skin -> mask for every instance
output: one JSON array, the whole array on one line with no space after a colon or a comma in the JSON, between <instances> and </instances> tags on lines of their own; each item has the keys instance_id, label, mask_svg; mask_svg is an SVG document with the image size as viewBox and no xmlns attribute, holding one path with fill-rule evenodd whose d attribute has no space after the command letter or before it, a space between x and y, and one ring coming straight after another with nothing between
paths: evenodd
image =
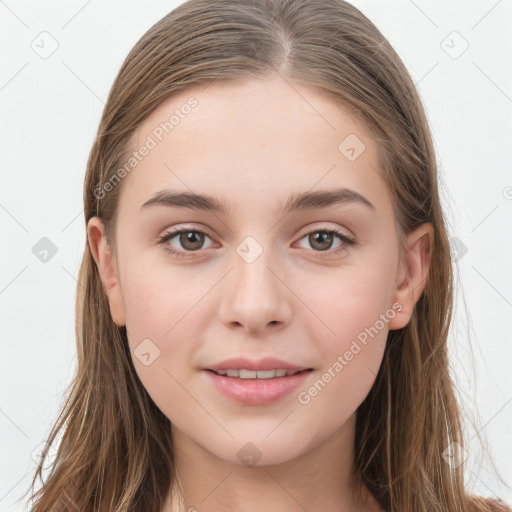
<instances>
[{"instance_id":1,"label":"skin","mask_svg":"<svg viewBox=\"0 0 512 512\"><path fill-rule=\"evenodd\" d=\"M115 231L115 251L107 246L100 218L91 218L87 230L89 244L109 300L112 317L117 325L126 325L134 364L142 383L159 408L170 419L179 476L185 501L181 510L216 511L380 511L380 507L363 485L361 504L352 498L353 448L356 409L367 396L381 363L389 330L405 327L421 294L428 272L433 236L432 224L421 225L407 239L406 265L399 265L399 248L390 190L378 172L377 144L363 124L315 88L290 84L279 76L237 84L213 84L181 91L158 107L138 129L132 142L133 150L192 95L199 103L123 180ZM233 356L261 357L274 356L313 370L302 387L269 405L246 405L222 395L210 385L201 369ZM280 215L274 212L292 193L346 187L359 192L375 206L375 211L354 202ZM233 206L228 215L161 206L139 210L156 191L170 189L214 195ZM392 310L395 314L308 404L299 403L297 395L322 377L364 329L374 325L380 314ZM156 240L172 228L207 229L203 245L180 244L179 235L165 243L187 254L183 259L166 253ZM307 235L320 229L338 229L358 242L337 254L332 253L343 242L335 236L322 252ZM349 161L337 147L350 134L355 134L367 147L355 161ZM242 259L235 249L250 234L264 250L252 264ZM139 344L148 337L161 353L148 367L133 355ZM236 455L250 441L261 452L261 460L249 468ZM176 504L165 512L180 510ZM398 301L401 311L391 307Z\"/></svg>"}]
</instances>

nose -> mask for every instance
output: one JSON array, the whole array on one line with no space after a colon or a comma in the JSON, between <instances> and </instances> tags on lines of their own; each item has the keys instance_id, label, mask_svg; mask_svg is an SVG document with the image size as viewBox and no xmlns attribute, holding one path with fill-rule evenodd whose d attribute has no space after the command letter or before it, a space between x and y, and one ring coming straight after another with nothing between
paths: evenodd
<instances>
[{"instance_id":1,"label":"nose","mask_svg":"<svg viewBox=\"0 0 512 512\"><path fill-rule=\"evenodd\" d=\"M289 323L291 315L290 295L293 295L280 273L279 268L275 263L275 259L271 262L267 255L269 251L265 251L254 261L250 262L245 260L237 254L234 255L232 269L223 281L222 297L220 302L219 315L222 322L230 328L244 329L254 334L262 333L268 329L276 330L282 328Z\"/></svg>"}]
</instances>

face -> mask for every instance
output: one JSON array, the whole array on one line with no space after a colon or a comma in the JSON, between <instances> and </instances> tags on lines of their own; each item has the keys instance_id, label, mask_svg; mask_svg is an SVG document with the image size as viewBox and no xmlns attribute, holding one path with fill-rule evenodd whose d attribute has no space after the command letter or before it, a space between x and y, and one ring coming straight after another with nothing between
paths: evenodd
<instances>
[{"instance_id":1,"label":"face","mask_svg":"<svg viewBox=\"0 0 512 512\"><path fill-rule=\"evenodd\" d=\"M408 266L399 266L399 247L391 194L379 171L376 143L363 123L313 88L288 84L279 77L240 84L213 84L180 92L161 105L140 127L131 142L137 161L123 179L115 231L115 258L106 246L99 218L92 219L87 229L91 248L100 269L115 323L126 326L136 372L155 403L171 421L174 430L220 459L240 464L245 451L261 455L263 464L288 461L318 446L346 425L370 390L380 366L389 330L404 327L421 292L428 267L423 248L432 232L429 224L408 237ZM293 377L275 377L265 381L271 374L256 374L257 380L217 375L209 370L232 358L246 358L243 369L268 357L282 360L269 362L270 369L286 369L286 364L304 371ZM181 199L170 194L202 194L216 201ZM226 365L236 370L236 361Z\"/></svg>"}]
</instances>

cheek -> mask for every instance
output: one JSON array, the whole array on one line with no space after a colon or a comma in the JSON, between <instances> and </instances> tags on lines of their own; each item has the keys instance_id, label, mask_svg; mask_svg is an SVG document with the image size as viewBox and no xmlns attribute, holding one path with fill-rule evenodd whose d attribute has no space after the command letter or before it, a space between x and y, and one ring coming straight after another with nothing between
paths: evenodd
<instances>
[{"instance_id":1,"label":"cheek","mask_svg":"<svg viewBox=\"0 0 512 512\"><path fill-rule=\"evenodd\" d=\"M314 332L321 334L323 339L331 346L346 342L374 324L390 307L390 299L392 295L392 289L390 279L383 276L391 274L386 269L347 267L318 279L302 290L301 296L308 298L303 303L315 314L307 316L312 319L317 318Z\"/></svg>"},{"instance_id":2,"label":"cheek","mask_svg":"<svg viewBox=\"0 0 512 512\"><path fill-rule=\"evenodd\" d=\"M205 327L212 320L211 316L215 310L207 294L215 279L205 279L201 287L199 282L190 287L191 275L182 271L173 272L161 266L151 265L146 261L135 264L135 259L131 259L132 267L124 270L126 278L123 282L123 295L125 303L127 332L130 349L135 368L144 386L157 404L164 406L165 398L171 395L178 397L183 393L178 383L189 377L194 372L191 368L198 347L197 342L201 337ZM149 272L139 270L150 268Z\"/></svg>"},{"instance_id":3,"label":"cheek","mask_svg":"<svg viewBox=\"0 0 512 512\"><path fill-rule=\"evenodd\" d=\"M182 383L186 381L190 362L194 353L194 345L191 341L198 337L197 313L201 308L200 298L205 294L199 289L193 288L175 274L166 276L164 271L138 273L135 264L129 277L124 281L123 296L125 301L127 333L131 355L136 372L142 384L154 402L174 422L177 412L191 407L190 398ZM144 264L137 268L145 268Z\"/></svg>"},{"instance_id":4,"label":"cheek","mask_svg":"<svg viewBox=\"0 0 512 512\"><path fill-rule=\"evenodd\" d=\"M162 342L171 338L174 333L185 325L190 324L189 318L200 305L201 297L206 293L208 282L203 287L195 281L194 286L190 286L190 274L178 271L173 272L168 268L157 266L145 261L138 264L132 261L131 269L126 269L125 276L123 280L123 296L125 305L127 326L133 335L148 337L153 337ZM149 271L139 271L149 267Z\"/></svg>"},{"instance_id":5,"label":"cheek","mask_svg":"<svg viewBox=\"0 0 512 512\"><path fill-rule=\"evenodd\" d=\"M329 327L316 332L310 331L310 336L322 358L323 366L316 371L315 379L305 388L300 390L297 401L305 407L309 418L318 429L334 430L353 414L366 397L374 383L379 370L386 345L388 330L388 322L390 318L386 318L386 308L383 308L385 294L369 294L371 290L362 287L360 282L357 288L350 290L350 286L341 289L351 293L344 294L339 290L331 295L332 301L323 302L323 319Z\"/></svg>"},{"instance_id":6,"label":"cheek","mask_svg":"<svg viewBox=\"0 0 512 512\"><path fill-rule=\"evenodd\" d=\"M323 366L321 373L327 372L325 378L329 383L327 387L337 390L335 394L341 391L347 400L352 398L360 403L371 387L381 363L386 344L389 322L396 314L389 304L390 288L388 280L378 278L383 269L368 271L362 268L346 268L331 277L309 289L307 305L316 315L308 315L309 320L304 325L322 358Z\"/></svg>"}]
</instances>

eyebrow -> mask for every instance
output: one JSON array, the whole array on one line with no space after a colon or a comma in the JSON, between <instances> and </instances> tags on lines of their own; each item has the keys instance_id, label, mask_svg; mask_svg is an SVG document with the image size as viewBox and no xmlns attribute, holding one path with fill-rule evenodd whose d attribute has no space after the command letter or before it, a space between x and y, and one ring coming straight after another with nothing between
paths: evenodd
<instances>
[{"instance_id":1,"label":"eyebrow","mask_svg":"<svg viewBox=\"0 0 512 512\"><path fill-rule=\"evenodd\" d=\"M352 203L363 205L375 211L375 206L366 198L357 192L353 190L345 188L337 188L337 189L318 191L313 192L309 191L291 195L286 203L278 208L276 213L285 215L293 211L324 208L335 205ZM159 206L170 207L187 208L202 211L209 211L222 214L227 214L232 211L231 205L224 201L209 195L186 192L176 192L169 190L162 190L157 192L147 201L141 206L141 210L151 207Z\"/></svg>"}]
</instances>

